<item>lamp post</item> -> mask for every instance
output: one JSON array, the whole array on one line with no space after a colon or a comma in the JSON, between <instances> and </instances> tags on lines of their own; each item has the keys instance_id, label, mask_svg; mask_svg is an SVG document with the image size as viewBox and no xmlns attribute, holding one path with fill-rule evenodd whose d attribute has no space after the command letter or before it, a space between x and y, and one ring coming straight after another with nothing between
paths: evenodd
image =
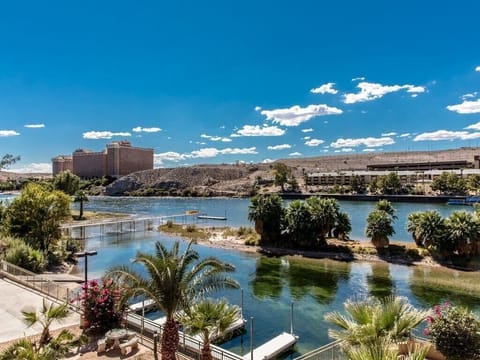
<instances>
[{"instance_id":1,"label":"lamp post","mask_svg":"<svg viewBox=\"0 0 480 360\"><path fill-rule=\"evenodd\" d=\"M84 302L85 301L88 294L88 256L92 256L97 255L97 251L83 251L85 252L80 252L74 253L74 256L78 258L85 258L84 277L85 285L84 283L85 298ZM86 325L85 324L85 320L84 315L85 317L85 311L82 316L81 322L81 326L83 329Z\"/></svg>"}]
</instances>

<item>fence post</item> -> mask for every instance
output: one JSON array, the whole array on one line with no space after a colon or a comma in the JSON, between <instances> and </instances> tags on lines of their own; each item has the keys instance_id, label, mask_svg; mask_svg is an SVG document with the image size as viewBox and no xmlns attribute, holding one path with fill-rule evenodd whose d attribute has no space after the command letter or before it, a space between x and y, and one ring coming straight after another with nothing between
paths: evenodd
<instances>
[{"instance_id":1,"label":"fence post","mask_svg":"<svg viewBox=\"0 0 480 360\"><path fill-rule=\"evenodd\" d=\"M155 329L153 336L153 345L154 359L157 360L158 360L158 333Z\"/></svg>"}]
</instances>

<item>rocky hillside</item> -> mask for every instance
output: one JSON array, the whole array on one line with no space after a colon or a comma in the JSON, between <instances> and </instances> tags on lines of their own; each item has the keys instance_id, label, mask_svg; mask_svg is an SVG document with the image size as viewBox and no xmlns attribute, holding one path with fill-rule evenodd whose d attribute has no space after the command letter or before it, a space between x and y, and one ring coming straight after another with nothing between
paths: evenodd
<instances>
[{"instance_id":1,"label":"rocky hillside","mask_svg":"<svg viewBox=\"0 0 480 360\"><path fill-rule=\"evenodd\" d=\"M204 165L200 166L183 167L166 169L157 169L138 172L123 177L109 185L106 189L106 195L136 195L209 196L220 196L224 195L229 196L235 195L242 196L249 194L255 182L259 172L261 173L268 172L269 165Z\"/></svg>"}]
</instances>

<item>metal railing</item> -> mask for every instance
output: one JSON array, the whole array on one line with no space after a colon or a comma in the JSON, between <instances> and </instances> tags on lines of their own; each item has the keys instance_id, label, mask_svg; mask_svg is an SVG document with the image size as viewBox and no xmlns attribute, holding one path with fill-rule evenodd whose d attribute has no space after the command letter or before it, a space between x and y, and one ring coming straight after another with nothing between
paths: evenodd
<instances>
[{"instance_id":1,"label":"metal railing","mask_svg":"<svg viewBox=\"0 0 480 360\"><path fill-rule=\"evenodd\" d=\"M21 285L34 290L53 299L63 302L69 302L73 311L79 312L78 304L71 303L71 300L75 293L68 288L57 283L41 275L29 271L3 260L0 263L0 272L4 277L13 281Z\"/></svg>"},{"instance_id":2,"label":"metal railing","mask_svg":"<svg viewBox=\"0 0 480 360\"><path fill-rule=\"evenodd\" d=\"M294 359L296 360L346 360L347 358L342 350L341 345L343 341L337 340L321 347L317 349L311 351Z\"/></svg>"}]
</instances>

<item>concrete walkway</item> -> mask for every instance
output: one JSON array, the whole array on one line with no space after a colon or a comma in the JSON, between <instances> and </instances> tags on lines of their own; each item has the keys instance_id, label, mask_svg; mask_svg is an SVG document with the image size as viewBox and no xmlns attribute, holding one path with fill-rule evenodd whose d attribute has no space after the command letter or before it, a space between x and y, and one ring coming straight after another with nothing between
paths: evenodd
<instances>
[{"instance_id":1,"label":"concrete walkway","mask_svg":"<svg viewBox=\"0 0 480 360\"><path fill-rule=\"evenodd\" d=\"M39 311L42 307L43 299L41 295L5 279L0 278L0 343L2 343L27 336L39 334L42 328L37 324L29 328L24 324L23 319L22 310L26 310L30 311L35 310ZM80 321L80 316L72 311L71 313L62 323L54 322L51 327L51 330L73 325L78 325ZM46 299L49 304L50 300Z\"/></svg>"}]
</instances>

